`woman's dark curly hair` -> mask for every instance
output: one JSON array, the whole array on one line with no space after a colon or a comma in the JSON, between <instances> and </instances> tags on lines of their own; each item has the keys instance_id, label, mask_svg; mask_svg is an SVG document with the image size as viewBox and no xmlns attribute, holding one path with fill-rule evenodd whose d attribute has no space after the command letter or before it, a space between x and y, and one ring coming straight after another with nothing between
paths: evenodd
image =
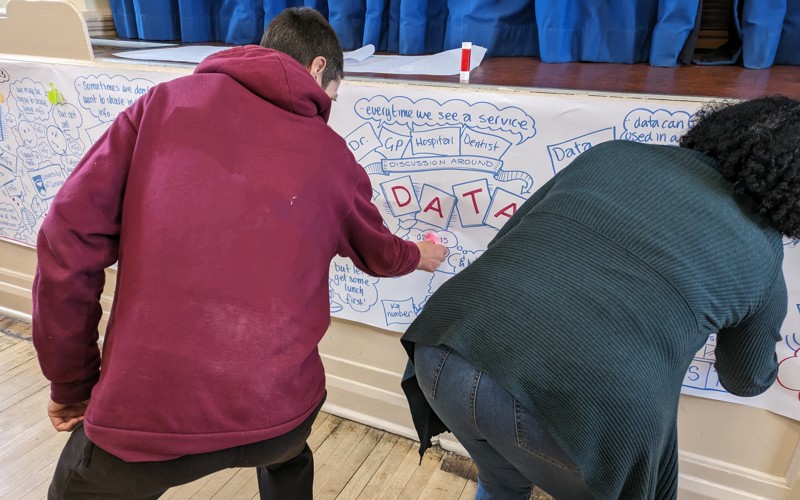
<instances>
[{"instance_id":1,"label":"woman's dark curly hair","mask_svg":"<svg viewBox=\"0 0 800 500\"><path fill-rule=\"evenodd\" d=\"M800 238L800 101L781 96L770 96L733 104L727 102L710 104L698 111L694 118L694 125L680 140L680 146L704 153L716 161L718 171L734 184L735 192L749 196L755 203L756 210L770 221L775 228L787 237L795 239Z\"/></svg>"}]
</instances>

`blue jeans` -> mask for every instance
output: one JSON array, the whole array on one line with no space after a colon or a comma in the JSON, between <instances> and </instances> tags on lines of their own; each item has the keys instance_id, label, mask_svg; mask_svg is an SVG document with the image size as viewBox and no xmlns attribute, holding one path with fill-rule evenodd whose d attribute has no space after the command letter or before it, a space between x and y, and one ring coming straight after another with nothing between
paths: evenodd
<instances>
[{"instance_id":1,"label":"blue jeans","mask_svg":"<svg viewBox=\"0 0 800 500\"><path fill-rule=\"evenodd\" d=\"M447 346L430 347L417 344L415 348L415 370L419 385L436 414L458 439L477 465L479 478L476 500L528 500L533 484L558 499L580 500L594 498L575 463L571 460L536 417L488 375L475 367Z\"/></svg>"}]
</instances>

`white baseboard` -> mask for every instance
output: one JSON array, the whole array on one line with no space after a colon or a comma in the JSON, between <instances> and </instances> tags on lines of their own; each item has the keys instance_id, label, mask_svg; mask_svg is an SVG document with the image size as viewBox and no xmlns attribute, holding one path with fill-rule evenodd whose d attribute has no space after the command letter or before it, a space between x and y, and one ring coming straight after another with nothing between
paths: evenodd
<instances>
[{"instance_id":1,"label":"white baseboard","mask_svg":"<svg viewBox=\"0 0 800 500\"><path fill-rule=\"evenodd\" d=\"M0 312L6 315L20 318L30 320L31 302L31 292L33 277L32 276L9 269L0 267Z\"/></svg>"},{"instance_id":2,"label":"white baseboard","mask_svg":"<svg viewBox=\"0 0 800 500\"><path fill-rule=\"evenodd\" d=\"M679 499L702 500L708 499L723 500L789 500L798 496L791 496L798 492L793 488L795 482L790 470L787 477L772 475L694 453L681 451L679 455Z\"/></svg>"}]
</instances>

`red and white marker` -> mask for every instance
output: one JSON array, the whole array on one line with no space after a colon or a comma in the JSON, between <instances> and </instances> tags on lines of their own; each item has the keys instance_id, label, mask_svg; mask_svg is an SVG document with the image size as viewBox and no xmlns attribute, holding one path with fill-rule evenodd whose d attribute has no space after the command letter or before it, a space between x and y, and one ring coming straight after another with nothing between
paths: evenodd
<instances>
[{"instance_id":1,"label":"red and white marker","mask_svg":"<svg viewBox=\"0 0 800 500\"><path fill-rule=\"evenodd\" d=\"M468 83L469 79L471 60L471 56L472 42L463 42L462 47L460 75L460 82L464 83Z\"/></svg>"}]
</instances>

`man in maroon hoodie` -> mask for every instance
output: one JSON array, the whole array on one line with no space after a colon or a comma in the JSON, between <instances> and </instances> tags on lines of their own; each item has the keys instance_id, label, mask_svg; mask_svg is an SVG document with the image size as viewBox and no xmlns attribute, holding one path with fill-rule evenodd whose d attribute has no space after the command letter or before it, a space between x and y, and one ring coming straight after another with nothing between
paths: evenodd
<instances>
[{"instance_id":1,"label":"man in maroon hoodie","mask_svg":"<svg viewBox=\"0 0 800 500\"><path fill-rule=\"evenodd\" d=\"M312 497L313 459L305 440L325 396L325 377L317 346L329 324L328 270L333 255L348 256L358 268L375 277L401 276L417 269L434 271L445 256L444 246L400 240L388 231L372 201L370 180L341 139L326 123L343 71L343 53L333 29L319 13L310 9L288 9L270 24L260 45L232 48L203 60L193 74L156 86L121 114L81 161L56 197L38 236L38 264L33 293L33 336L42 370L51 383L50 419L58 431L74 431L61 455L49 493L50 498L156 498L169 488L228 467L257 467L262 498L303 499ZM101 359L96 328L102 313L98 299L104 284L104 269L118 261L117 284Z\"/></svg>"}]
</instances>

